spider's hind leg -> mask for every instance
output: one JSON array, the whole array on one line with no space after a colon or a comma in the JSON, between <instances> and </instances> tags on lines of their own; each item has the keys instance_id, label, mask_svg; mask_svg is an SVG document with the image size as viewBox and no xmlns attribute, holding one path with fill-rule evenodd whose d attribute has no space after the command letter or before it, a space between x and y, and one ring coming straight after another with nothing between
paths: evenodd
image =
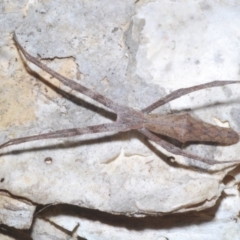
<instances>
[{"instance_id":1,"label":"spider's hind leg","mask_svg":"<svg viewBox=\"0 0 240 240\"><path fill-rule=\"evenodd\" d=\"M196 161L204 163L208 165L224 164L229 163L227 164L235 165L240 164L240 160L223 161L219 161L207 158L205 158L192 154L186 152L172 144L160 138L156 135L152 133L146 129L143 129L145 128L137 130L140 132L144 135L150 140L154 141L155 142L162 147L172 154L177 155L183 156Z\"/></svg>"},{"instance_id":2,"label":"spider's hind leg","mask_svg":"<svg viewBox=\"0 0 240 240\"><path fill-rule=\"evenodd\" d=\"M182 88L174 91L167 95L161 99L157 101L145 108L140 111L143 113L149 113L155 109L173 100L190 93L193 92L203 89L209 88L222 86L230 84L240 84L240 81L213 81L211 82L194 86L186 88Z\"/></svg>"}]
</instances>

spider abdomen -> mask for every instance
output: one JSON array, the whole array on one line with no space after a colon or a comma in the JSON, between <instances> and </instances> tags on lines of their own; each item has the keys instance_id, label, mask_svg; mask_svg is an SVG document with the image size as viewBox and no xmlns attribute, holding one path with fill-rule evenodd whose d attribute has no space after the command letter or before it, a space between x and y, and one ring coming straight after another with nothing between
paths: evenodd
<instances>
[{"instance_id":1,"label":"spider abdomen","mask_svg":"<svg viewBox=\"0 0 240 240\"><path fill-rule=\"evenodd\" d=\"M235 131L230 128L225 128L213 125L194 118L188 113L178 114L177 115L171 114L167 115L151 114L145 116L145 120L144 127L153 132L176 139L181 142L195 142L193 141L202 142L211 142L224 144L229 145L236 144L239 140L239 135Z\"/></svg>"}]
</instances>

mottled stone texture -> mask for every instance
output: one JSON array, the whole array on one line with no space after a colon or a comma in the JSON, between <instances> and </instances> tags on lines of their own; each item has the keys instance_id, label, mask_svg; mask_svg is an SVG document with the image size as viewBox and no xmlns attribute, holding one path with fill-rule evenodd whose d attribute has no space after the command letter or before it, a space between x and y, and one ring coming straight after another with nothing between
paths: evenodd
<instances>
[{"instance_id":1,"label":"mottled stone texture","mask_svg":"<svg viewBox=\"0 0 240 240\"><path fill-rule=\"evenodd\" d=\"M0 3L0 34L0 143L15 138L62 129L92 125L112 121L112 114L100 105L80 94L75 93L50 77L32 64L26 64L12 41L12 32L15 30L19 40L26 50L56 71L122 104L138 109L145 107L173 90L215 80L239 80L240 22L238 3L225 1L146 1L110 0L92 1L24 1ZM1 206L0 212L5 211L6 218L0 218L1 223L16 228L25 228L30 225L35 207L31 207L31 214L14 217L15 223L11 226L12 209L5 210L9 203L23 199L30 201L34 205L64 203L59 207L51 207L36 220L31 230L33 239L75 239L77 235L87 239L223 239L230 234L230 239L238 239L239 233L238 219L239 201L237 185L239 181L239 168L229 173L230 168L219 171L207 171L209 167L175 155L175 162L168 160L170 154L132 130L127 133L117 133L97 134L66 139L49 140L22 144L0 150L0 189L12 195L0 196L0 202L8 202ZM197 92L181 98L153 112L158 113L167 113L188 110L196 117L213 124L231 126L235 131L240 132L239 114L240 110L240 86L235 85ZM188 152L214 159L229 160L240 158L240 145L220 146L195 144L184 146ZM163 215L181 213L168 218L150 217L152 215ZM149 223L145 218L127 218L130 216L148 216ZM70 204L76 210L76 214L71 213ZM197 212L215 206L211 211ZM190 211L197 211L191 215L184 215ZM218 165L209 170L219 170ZM122 216L111 215L116 213Z\"/></svg>"}]
</instances>

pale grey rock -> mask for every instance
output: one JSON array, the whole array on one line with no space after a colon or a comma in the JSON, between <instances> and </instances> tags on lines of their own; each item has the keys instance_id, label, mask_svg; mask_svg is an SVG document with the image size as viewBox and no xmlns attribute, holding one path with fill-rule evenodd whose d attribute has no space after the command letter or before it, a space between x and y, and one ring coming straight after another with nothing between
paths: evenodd
<instances>
[{"instance_id":1,"label":"pale grey rock","mask_svg":"<svg viewBox=\"0 0 240 240\"><path fill-rule=\"evenodd\" d=\"M75 240L75 239L77 240L77 238L73 239L67 232L60 228L56 226L50 222L43 219L36 219L33 229L31 237L35 240Z\"/></svg>"},{"instance_id":2,"label":"pale grey rock","mask_svg":"<svg viewBox=\"0 0 240 240\"><path fill-rule=\"evenodd\" d=\"M31 64L27 65L62 90L66 90L67 94L59 95L38 79L28 73L11 39L11 33L15 29L20 42L32 55L40 57L45 63L56 71L87 86L120 103L139 109L144 107L173 90L219 79L239 79L239 29L238 5L224 1L220 2L188 1L140 1L136 4L132 1L59 1L23 1L21 5L13 5L13 11L6 6L2 8L4 24L1 28L0 49L0 101L1 105L0 114L0 144L8 139L61 129L85 126L111 121L110 113L92 106L94 102L79 94L75 94L79 99L68 96L72 92ZM196 165L206 170L208 166L176 156L173 163L166 159L170 154L153 143L149 142L137 133L130 132L117 134L113 133L84 136L68 139L60 139L27 143L2 149L0 153L0 177L6 180L0 183L0 188L8 191L17 196L26 198L38 204L65 203L112 213L140 216L198 211L214 206L226 187L222 181L231 168L216 172L197 171L190 166ZM227 121L236 131L240 131L238 116L240 87L238 85L203 91L186 96L154 112L170 112L193 109L194 115L210 123L223 124ZM225 147L198 144L187 146L189 152L221 160L237 159L240 155L239 144ZM239 169L234 173L235 179L233 185L239 181ZM216 165L212 170L221 169ZM126 236L131 233L126 229ZM51 157L52 162L45 161ZM219 226L212 223L208 226Z\"/></svg>"},{"instance_id":3,"label":"pale grey rock","mask_svg":"<svg viewBox=\"0 0 240 240\"><path fill-rule=\"evenodd\" d=\"M0 224L8 225L8 226L20 229L29 229L31 226L34 212L36 208L36 206L27 201L22 199L18 199L14 198L7 194L1 191L0 196Z\"/></svg>"}]
</instances>

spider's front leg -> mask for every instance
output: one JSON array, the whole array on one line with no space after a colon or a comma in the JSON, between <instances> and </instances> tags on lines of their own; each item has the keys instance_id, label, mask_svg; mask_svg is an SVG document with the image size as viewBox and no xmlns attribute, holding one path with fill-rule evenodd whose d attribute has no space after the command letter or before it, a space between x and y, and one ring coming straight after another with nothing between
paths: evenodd
<instances>
[{"instance_id":1,"label":"spider's front leg","mask_svg":"<svg viewBox=\"0 0 240 240\"><path fill-rule=\"evenodd\" d=\"M36 58L29 54L23 47L18 40L16 35L14 31L13 38L13 39L18 49L19 49L26 59L40 68L52 76L57 79L66 86L74 90L83 94L107 107L112 110L116 113L128 107L122 106L121 105L104 96L99 93L92 90L84 86L79 83L67 78L60 74L56 72L55 71L44 64Z\"/></svg>"},{"instance_id":2,"label":"spider's front leg","mask_svg":"<svg viewBox=\"0 0 240 240\"><path fill-rule=\"evenodd\" d=\"M70 137L77 136L85 134L90 134L104 132L118 132L131 130L132 126L131 124L120 122L122 123L116 122L112 122L114 123L109 123L97 125L90 126L81 128L77 128L60 130L48 133L30 136L20 138L16 138L8 141L1 145L0 144L0 149L8 146L15 145L22 143L39 140L48 139L53 139Z\"/></svg>"},{"instance_id":3,"label":"spider's front leg","mask_svg":"<svg viewBox=\"0 0 240 240\"><path fill-rule=\"evenodd\" d=\"M0 144L0 148L1 148L26 142L34 141L44 139L52 139L70 137L86 134L96 133L103 132L120 132L141 128L143 123L143 114L130 108L126 106L122 106L116 103L104 96L72 80L65 77L51 69L34 57L27 52L19 42L14 32L13 38L19 50L20 50L27 60L33 63L51 75L56 78L65 85L76 91L77 91L85 95L102 104L112 110L117 114L118 118L116 122L97 125L80 128L76 128L70 129L60 130L44 134L42 134L13 139L1 145Z\"/></svg>"}]
</instances>

